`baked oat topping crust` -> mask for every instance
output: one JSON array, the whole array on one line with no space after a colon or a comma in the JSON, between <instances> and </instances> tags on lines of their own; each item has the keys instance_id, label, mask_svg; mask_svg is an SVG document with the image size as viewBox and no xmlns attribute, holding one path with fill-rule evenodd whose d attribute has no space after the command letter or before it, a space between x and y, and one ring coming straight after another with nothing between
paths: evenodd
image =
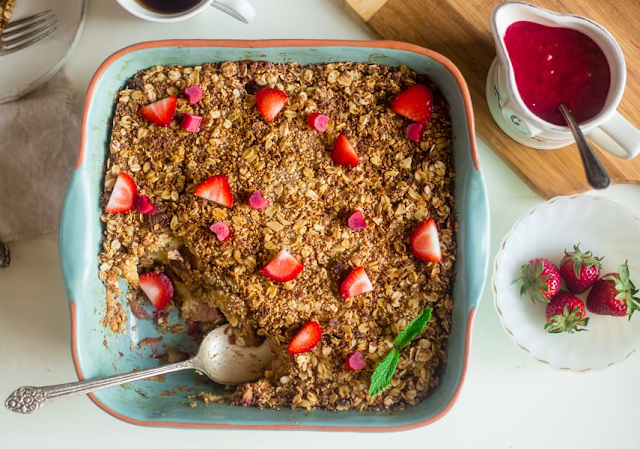
<instances>
[{"instance_id":1,"label":"baked oat topping crust","mask_svg":"<svg viewBox=\"0 0 640 449\"><path fill-rule=\"evenodd\" d=\"M119 299L118 278L124 278L130 287L127 299L132 306L145 298L137 287L138 274L148 271L164 271L174 283L175 295L169 308L178 306L181 318L188 322L208 309L215 310L216 323L225 319L238 329L237 344L246 344L257 336L272 339L277 361L262 380L239 387L229 401L236 404L277 407L374 410L399 409L419 402L437 386L446 362L446 348L451 322L457 222L454 213L451 125L446 101L431 80L403 67L348 62L302 66L298 64L246 61L204 64L196 67L158 66L137 73L117 95L108 158L105 169L103 207L107 202L119 171L127 172L158 210L146 215L134 211L122 215L102 214L105 227L99 273L107 288L107 309L103 323L117 333L124 330L128 312ZM403 350L390 387L376 397L367 397L371 373L393 345L393 338L426 307L433 307L433 315L424 332ZM434 94L433 114L419 143L406 138L406 128L411 122L390 110L389 102L405 88L416 83L426 84ZM439 263L421 261L412 255L408 238L417 225L429 217L437 222L443 258ZM284 248L305 267L292 281L275 283L260 274L260 269ZM226 175L233 195L232 209L193 195L196 186L214 175ZM175 117L169 127L154 126L139 115L139 108L171 95L179 95ZM287 346L298 329L308 321L317 321L323 328L321 341L311 351L296 355L287 354ZM287 105L268 123L256 108L255 93L263 87L276 88L287 94ZM356 266L365 268L373 290L343 300L339 285ZM337 166L330 158L331 150L340 133L348 138L361 159L356 167ZM312 129L305 120L314 111L330 116L325 133ZM180 129L180 118L187 113L203 117L198 133ZM345 367L345 358L358 350L368 366L356 372ZM231 227L231 237L221 242L209 228L220 221ZM203 98L191 105L181 90L194 84L202 88ZM361 212L368 226L354 231L347 221L355 209ZM269 203L262 209L251 208L247 200L257 190Z\"/></svg>"},{"instance_id":2,"label":"baked oat topping crust","mask_svg":"<svg viewBox=\"0 0 640 449\"><path fill-rule=\"evenodd\" d=\"M0 0L0 35L8 25L11 19L14 7L15 7L16 0Z\"/></svg>"}]
</instances>

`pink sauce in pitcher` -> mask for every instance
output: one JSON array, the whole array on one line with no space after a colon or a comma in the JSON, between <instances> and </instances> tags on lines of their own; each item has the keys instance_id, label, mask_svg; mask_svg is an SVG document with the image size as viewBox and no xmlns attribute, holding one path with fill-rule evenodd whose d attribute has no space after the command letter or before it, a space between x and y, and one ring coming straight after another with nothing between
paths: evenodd
<instances>
[{"instance_id":1,"label":"pink sauce in pitcher","mask_svg":"<svg viewBox=\"0 0 640 449\"><path fill-rule=\"evenodd\" d=\"M603 51L591 38L578 31L566 28L550 27L526 21L512 23L506 30L504 42L514 70L517 88L523 101L532 112L542 119L555 125L566 126L566 122L558 110L560 103L566 103L579 124L590 119L603 109L610 85L610 69Z\"/></svg>"}]
</instances>

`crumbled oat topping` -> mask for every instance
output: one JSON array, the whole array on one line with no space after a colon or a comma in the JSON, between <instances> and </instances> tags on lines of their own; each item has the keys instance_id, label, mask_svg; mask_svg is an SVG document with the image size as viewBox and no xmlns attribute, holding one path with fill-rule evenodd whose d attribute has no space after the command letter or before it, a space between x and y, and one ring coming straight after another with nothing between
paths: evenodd
<instances>
[{"instance_id":1,"label":"crumbled oat topping","mask_svg":"<svg viewBox=\"0 0 640 449\"><path fill-rule=\"evenodd\" d=\"M119 302L118 278L124 278L129 286L129 305L145 299L137 287L138 274L152 270L164 271L174 283L175 295L170 307L178 307L185 322L212 309L217 323L225 319L238 329L238 344L257 336L271 339L277 358L262 380L238 387L229 401L237 405L368 410L399 409L419 403L438 385L446 360L446 349L451 320L457 224L454 213L451 125L446 101L431 80L404 67L345 62L304 66L298 64L247 61L206 64L197 67L157 66L137 73L117 95L102 199L104 207L120 170L133 177L141 195L147 195L158 210L146 216L135 211L120 215L102 214L105 227L99 273L107 288L107 308L103 324L116 332L124 331L128 312ZM403 351L390 387L376 397L367 396L372 371L393 345L393 338L425 307L434 307L433 316L422 335ZM409 121L390 110L389 101L408 85L418 82L428 85L434 93L434 111L421 142L413 142L404 135ZM440 263L424 263L410 254L409 234L425 218L433 218L437 223L444 260ZM287 249L305 268L294 280L276 284L258 273L281 249ZM192 195L196 185L217 173L227 176L235 200L232 209ZM175 119L168 128L156 127L137 114L140 107L171 95L179 95ZM323 325L322 340L312 351L293 356L286 352L287 345L300 326L311 319ZM273 121L265 122L255 107L255 93L264 86L285 91L289 102ZM375 290L342 300L339 284L353 268L363 265ZM357 167L339 167L329 158L332 146L339 133L346 135L361 158ZM323 134L307 126L305 117L318 111L332 118ZM179 120L186 112L204 117L197 134L179 128ZM345 357L360 350L368 366L356 372L345 368ZM226 222L232 229L232 237L222 243L209 228L215 222ZM198 103L190 105L181 90L196 83L205 94ZM354 232L346 222L354 209L362 212L368 227ZM257 189L270 203L265 209L252 209L246 200Z\"/></svg>"},{"instance_id":2,"label":"crumbled oat topping","mask_svg":"<svg viewBox=\"0 0 640 449\"><path fill-rule=\"evenodd\" d=\"M13 11L15 6L16 0L0 0L0 35L8 25L11 19Z\"/></svg>"}]
</instances>

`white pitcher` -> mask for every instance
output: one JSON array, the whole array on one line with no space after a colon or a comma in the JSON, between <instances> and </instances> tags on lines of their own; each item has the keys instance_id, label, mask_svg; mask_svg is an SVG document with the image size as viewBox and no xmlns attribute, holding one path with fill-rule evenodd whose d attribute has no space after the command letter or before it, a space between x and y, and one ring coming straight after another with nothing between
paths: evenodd
<instances>
[{"instance_id":1,"label":"white pitcher","mask_svg":"<svg viewBox=\"0 0 640 449\"><path fill-rule=\"evenodd\" d=\"M610 85L604 106L594 117L581 123L580 127L584 134L601 148L621 158L630 159L640 153L640 131L616 110L622 98L626 81L626 67L623 54L618 44L609 32L596 23L584 17L553 12L531 4L519 2L508 2L500 5L495 9L492 18L492 31L497 51L497 55L490 68L486 84L486 96L491 113L502 130L509 136L521 144L538 149L554 149L566 146L574 142L572 134L567 126L559 126L548 122L533 114L523 101L517 87L514 71L504 41L505 32L511 24L521 21L531 22L550 27L560 27L577 30L592 39L603 51L610 68Z\"/></svg>"}]
</instances>

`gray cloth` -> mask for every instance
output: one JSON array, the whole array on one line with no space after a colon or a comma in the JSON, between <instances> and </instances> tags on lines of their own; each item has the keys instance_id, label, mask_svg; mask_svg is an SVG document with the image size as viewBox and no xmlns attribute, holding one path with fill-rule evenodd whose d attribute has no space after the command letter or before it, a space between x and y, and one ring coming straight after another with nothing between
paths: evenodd
<instances>
[{"instance_id":1,"label":"gray cloth","mask_svg":"<svg viewBox=\"0 0 640 449\"><path fill-rule=\"evenodd\" d=\"M66 75L61 71L55 76L30 94L10 103L0 104L0 241L13 241L57 231L59 227L61 207L76 162L80 137L80 118L73 112L71 91Z\"/></svg>"}]
</instances>

